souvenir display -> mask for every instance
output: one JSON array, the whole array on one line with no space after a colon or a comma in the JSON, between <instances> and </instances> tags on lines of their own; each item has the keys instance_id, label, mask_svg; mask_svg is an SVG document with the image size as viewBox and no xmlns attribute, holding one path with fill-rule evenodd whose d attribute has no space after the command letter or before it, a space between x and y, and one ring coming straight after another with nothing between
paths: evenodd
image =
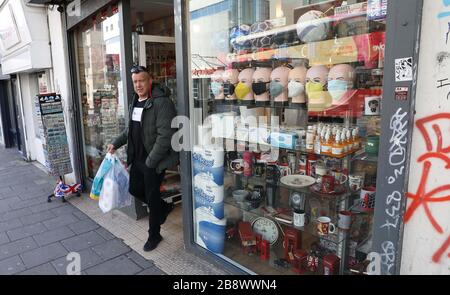
<instances>
[{"instance_id":1,"label":"souvenir display","mask_svg":"<svg viewBox=\"0 0 450 295\"><path fill-rule=\"evenodd\" d=\"M270 92L272 101L275 104L286 104L288 101L288 80L290 69L287 67L283 66L274 69L271 74Z\"/></svg>"},{"instance_id":2,"label":"souvenir display","mask_svg":"<svg viewBox=\"0 0 450 295\"><path fill-rule=\"evenodd\" d=\"M61 95L54 93L52 94L40 95L36 97L35 109L39 119L39 123L45 158L45 165L50 175L60 177L73 172L70 156L68 143L65 124L63 110Z\"/></svg>"},{"instance_id":3,"label":"souvenir display","mask_svg":"<svg viewBox=\"0 0 450 295\"><path fill-rule=\"evenodd\" d=\"M305 94L306 80L307 68L304 66L297 66L290 71L289 76L288 92L288 96L291 100L291 103L296 104L306 104L306 92Z\"/></svg>"},{"instance_id":4,"label":"souvenir display","mask_svg":"<svg viewBox=\"0 0 450 295\"><path fill-rule=\"evenodd\" d=\"M200 126L195 142L207 142L200 139L200 134L211 131L211 139L216 149L225 152L219 155L211 151L209 160L202 160L202 166L212 161L223 164L223 172L199 169L197 152L193 155L195 210L203 223L195 241L201 246L212 251L217 251L237 264L260 274L318 274L329 275L349 273L348 260L362 262L365 258L355 256L346 242L354 242L358 246L370 238L371 220L375 209L377 172L383 93L385 30L383 0L378 7L376 1L318 1L304 6L282 1L270 1L270 9L255 2L257 13L250 9L236 18L235 11L230 9L230 26L222 29L229 35L228 52L213 52L207 53L222 62L205 77L193 78L193 83L201 93L202 85L209 85L208 107L199 105L201 110L194 120L194 126ZM227 218L237 220L234 230L238 235L227 230L225 236L222 226ZM196 46L193 55L203 51L203 46Z\"/></svg>"},{"instance_id":5,"label":"souvenir display","mask_svg":"<svg viewBox=\"0 0 450 295\"><path fill-rule=\"evenodd\" d=\"M262 105L266 105L270 103L270 98L269 94L270 88L270 80L272 69L268 68L261 67L256 69L253 75L253 80L252 89L254 93L255 97L256 104L260 106Z\"/></svg>"}]
</instances>

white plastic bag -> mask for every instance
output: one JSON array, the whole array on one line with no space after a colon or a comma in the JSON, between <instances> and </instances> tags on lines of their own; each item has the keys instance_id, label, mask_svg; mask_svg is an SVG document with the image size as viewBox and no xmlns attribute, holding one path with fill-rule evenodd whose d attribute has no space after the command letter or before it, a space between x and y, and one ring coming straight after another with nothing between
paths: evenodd
<instances>
[{"instance_id":1,"label":"white plastic bag","mask_svg":"<svg viewBox=\"0 0 450 295\"><path fill-rule=\"evenodd\" d=\"M117 157L118 156L113 155L112 164L111 168L105 176L102 188L100 195L99 206L103 213L106 213L114 209L117 209L129 206L131 205L131 197L128 192L129 186L129 176L128 172L122 165Z\"/></svg>"}]
</instances>

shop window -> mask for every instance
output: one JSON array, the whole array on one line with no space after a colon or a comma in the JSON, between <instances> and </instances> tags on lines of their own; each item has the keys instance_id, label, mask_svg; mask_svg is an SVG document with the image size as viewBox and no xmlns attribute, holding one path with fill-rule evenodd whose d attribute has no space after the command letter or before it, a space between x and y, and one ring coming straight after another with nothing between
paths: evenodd
<instances>
[{"instance_id":1,"label":"shop window","mask_svg":"<svg viewBox=\"0 0 450 295\"><path fill-rule=\"evenodd\" d=\"M195 10L190 12L190 43L193 92L191 98L193 107L201 109L202 119L196 116L193 123L195 135L192 160L193 174L194 231L197 244L258 274L360 274L366 273L367 255L371 250L371 237L375 203L380 120L382 114L385 35L386 1L302 1L280 0L260 1L234 0L218 2L208 6L209 1L190 0ZM205 92L203 86L209 83L209 90Z\"/></svg>"},{"instance_id":2,"label":"shop window","mask_svg":"<svg viewBox=\"0 0 450 295\"><path fill-rule=\"evenodd\" d=\"M121 69L121 56L119 16L117 9L109 9L89 19L78 28L75 34L77 47L77 59L80 75L79 79L81 100L83 131L88 177L94 178L105 154L107 144L111 143L125 127L125 113L126 103L123 93L123 73ZM121 159L125 160L124 149L117 152Z\"/></svg>"}]
</instances>

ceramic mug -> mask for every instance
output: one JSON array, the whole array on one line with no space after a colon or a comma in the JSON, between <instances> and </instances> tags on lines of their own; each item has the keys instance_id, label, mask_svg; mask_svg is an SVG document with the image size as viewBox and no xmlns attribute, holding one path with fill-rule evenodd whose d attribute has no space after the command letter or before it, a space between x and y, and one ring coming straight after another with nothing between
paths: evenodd
<instances>
[{"instance_id":1,"label":"ceramic mug","mask_svg":"<svg viewBox=\"0 0 450 295\"><path fill-rule=\"evenodd\" d=\"M342 230L349 230L351 226L352 218L352 213L349 211L340 211L339 214L338 228Z\"/></svg>"},{"instance_id":2,"label":"ceramic mug","mask_svg":"<svg viewBox=\"0 0 450 295\"><path fill-rule=\"evenodd\" d=\"M291 168L287 165L280 165L279 164L278 169L280 173L280 177L282 177L286 176L291 175Z\"/></svg>"},{"instance_id":3,"label":"ceramic mug","mask_svg":"<svg viewBox=\"0 0 450 295\"><path fill-rule=\"evenodd\" d=\"M242 159L237 159L232 161L231 161L229 166L231 171L236 174L242 174L244 171L244 160Z\"/></svg>"},{"instance_id":4,"label":"ceramic mug","mask_svg":"<svg viewBox=\"0 0 450 295\"><path fill-rule=\"evenodd\" d=\"M375 207L375 201L376 189L373 187L368 187L361 189L360 197L361 207L365 209L374 209Z\"/></svg>"},{"instance_id":5,"label":"ceramic mug","mask_svg":"<svg viewBox=\"0 0 450 295\"><path fill-rule=\"evenodd\" d=\"M359 191L362 187L364 183L364 177L365 176L361 175L354 174L349 176L349 183L350 189L354 192Z\"/></svg>"},{"instance_id":6,"label":"ceramic mug","mask_svg":"<svg viewBox=\"0 0 450 295\"><path fill-rule=\"evenodd\" d=\"M336 183L341 185L345 184L348 180L348 176L344 174L344 173L339 170L333 170L332 173L333 177L334 176Z\"/></svg>"},{"instance_id":7,"label":"ceramic mug","mask_svg":"<svg viewBox=\"0 0 450 295\"><path fill-rule=\"evenodd\" d=\"M336 229L336 226L332 223L330 218L325 216L324 216L317 218L318 223L317 226L318 234L323 236L326 235L335 233Z\"/></svg>"},{"instance_id":8,"label":"ceramic mug","mask_svg":"<svg viewBox=\"0 0 450 295\"><path fill-rule=\"evenodd\" d=\"M326 194L331 193L335 190L335 179L333 176L329 175L326 175L322 177L322 181L320 185L321 189L321 192Z\"/></svg>"},{"instance_id":9,"label":"ceramic mug","mask_svg":"<svg viewBox=\"0 0 450 295\"><path fill-rule=\"evenodd\" d=\"M307 225L309 221L305 211L303 210L297 210L293 212L294 226L299 227L303 227Z\"/></svg>"}]
</instances>

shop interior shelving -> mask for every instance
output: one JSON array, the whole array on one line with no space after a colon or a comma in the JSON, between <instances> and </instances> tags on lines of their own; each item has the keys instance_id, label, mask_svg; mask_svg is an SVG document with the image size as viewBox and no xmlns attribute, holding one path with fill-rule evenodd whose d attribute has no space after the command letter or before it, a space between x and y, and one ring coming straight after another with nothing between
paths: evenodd
<instances>
[{"instance_id":1,"label":"shop interior shelving","mask_svg":"<svg viewBox=\"0 0 450 295\"><path fill-rule=\"evenodd\" d=\"M248 67L255 67L262 63L267 65L278 66L289 63L295 60L309 60L309 66L324 65L328 66L338 64L361 64L359 71L365 71L374 76L382 76L383 66L380 62L371 68L365 68L358 52L372 50L374 54L382 54L373 48L384 44L385 33L383 28L378 27L375 31L348 37L335 37L328 40L303 44L293 44L277 48L263 49L256 52L241 52L228 55L227 60L235 69L242 69ZM238 189L245 189L254 185L267 185L266 179L262 177L246 177L242 175L237 175L227 171L225 177L231 185L226 188L225 197L225 207L229 210L236 210L243 215L257 217L263 216L276 222L279 228L290 228L302 232L303 244L312 243L317 240L337 244L336 253L341 259L340 274L350 272L347 263L349 233L337 229L337 234L322 236L318 235L316 226L310 221L308 225L303 228L297 228L291 223L286 223L276 218L277 214L293 215L288 203L283 204L276 210L267 208L264 199L257 208L251 207L249 203L236 201L232 196L232 191ZM224 255L257 272L267 274L295 274L291 269L278 266L274 263L277 258L283 258L283 246L275 245L271 246L270 260L265 263L261 261L259 257L244 254L237 238L227 239ZM277 104L271 103L262 105L242 103L241 101L218 101L212 100L214 106L232 110L242 107L271 109L271 115L280 114L285 110L297 110L317 118L319 123L322 118L339 119L342 126L354 126L356 118L364 117L364 113L350 115L346 114L329 114L325 111L309 112L307 104ZM373 210L366 210L361 207L358 199L358 192L352 192L348 190L341 196L329 196L319 195L308 189L299 189L306 194L308 200L315 199L325 199L334 203L334 215L341 210L349 210L355 214L373 215ZM282 151L306 155L314 154L320 158L325 157L342 160L345 167L351 170L351 163L355 161L362 161L377 162L377 158L366 154L363 149L340 156L326 155L317 155L302 149L289 149L281 148ZM296 29L296 25L291 25L264 32L238 38L237 42L249 41L255 38L292 31ZM240 142L259 147L270 148L270 143L252 142L247 138L234 138L227 138L235 141L235 145ZM358 17L365 17L367 13L356 13L343 16L328 17L328 21L336 23L343 20ZM371 236L367 236L358 245L357 250L367 254L370 249ZM293 189L278 183L276 187L289 191ZM373 23L378 23L381 27L385 25L385 20L380 20ZM337 225L336 214L332 219L333 223ZM369 60L373 64L378 62ZM379 85L372 89L379 89Z\"/></svg>"}]
</instances>

